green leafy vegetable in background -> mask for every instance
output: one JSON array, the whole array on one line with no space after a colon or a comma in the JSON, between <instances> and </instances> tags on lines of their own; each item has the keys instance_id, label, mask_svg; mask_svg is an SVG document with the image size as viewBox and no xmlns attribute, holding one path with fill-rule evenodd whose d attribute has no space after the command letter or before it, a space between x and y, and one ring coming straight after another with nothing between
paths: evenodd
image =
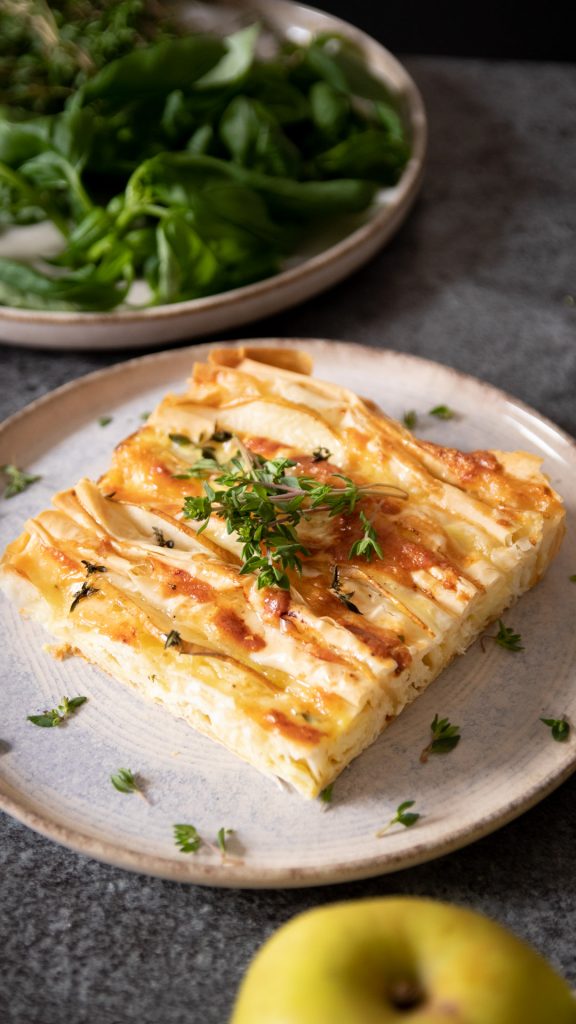
<instances>
[{"instance_id":1,"label":"green leafy vegetable in background","mask_svg":"<svg viewBox=\"0 0 576 1024\"><path fill-rule=\"evenodd\" d=\"M211 35L180 35L162 9L145 0L83 0L81 11L69 0L50 6L42 0L31 0L23 7L14 0L0 0L0 227L50 221L62 237L62 249L55 258L29 262L0 258L0 304L39 310L112 310L129 299L132 283L143 279L149 291L148 304L172 303L218 293L276 274L289 254L324 222L361 213L372 201L379 187L396 184L411 149L396 101L383 82L373 76L351 44L336 37L320 37L306 47L285 44L266 62L255 55L261 28L253 24L221 40Z\"/></svg>"}]
</instances>

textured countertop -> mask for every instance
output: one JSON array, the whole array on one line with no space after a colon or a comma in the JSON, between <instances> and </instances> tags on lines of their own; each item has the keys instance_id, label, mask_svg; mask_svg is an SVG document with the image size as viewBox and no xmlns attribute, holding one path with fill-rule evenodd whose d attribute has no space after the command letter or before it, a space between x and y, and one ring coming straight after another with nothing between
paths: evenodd
<instances>
[{"instance_id":1,"label":"textured countertop","mask_svg":"<svg viewBox=\"0 0 576 1024\"><path fill-rule=\"evenodd\" d=\"M411 57L405 62L422 90L430 118L431 141L427 175L420 200L404 227L384 252L345 283L301 307L237 332L236 336L308 336L347 339L419 354L464 370L506 389L576 434L576 270L573 250L576 231L576 70L570 66ZM237 985L253 952L276 927L300 910L331 901L378 894L405 893L442 898L485 911L533 943L576 985L576 888L575 827L576 780L572 779L519 820L468 848L427 865L369 881L319 889L256 892L201 889L130 874L68 852L0 814L0 1021L4 1024L225 1024ZM135 353L53 353L0 346L0 415L7 415L54 386Z\"/></svg>"}]
</instances>

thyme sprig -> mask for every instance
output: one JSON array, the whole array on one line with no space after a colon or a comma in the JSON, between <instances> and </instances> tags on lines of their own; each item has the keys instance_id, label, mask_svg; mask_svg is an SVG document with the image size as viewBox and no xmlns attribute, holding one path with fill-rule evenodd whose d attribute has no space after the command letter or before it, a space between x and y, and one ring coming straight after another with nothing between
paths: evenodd
<instances>
[{"instance_id":1,"label":"thyme sprig","mask_svg":"<svg viewBox=\"0 0 576 1024\"><path fill-rule=\"evenodd\" d=\"M525 650L521 642L522 638L520 634L514 632L513 628L506 626L500 618L498 621L498 631L495 635L489 634L481 638L481 645L483 652L485 649L485 641L489 639L493 640L496 644L512 652L517 652Z\"/></svg>"},{"instance_id":2,"label":"thyme sprig","mask_svg":"<svg viewBox=\"0 0 576 1024\"><path fill-rule=\"evenodd\" d=\"M412 812L408 809L414 806L415 801L408 800L401 803L398 807L395 814L386 825L381 828L376 834L377 837L380 837L387 833L390 828L397 824L399 824L407 828L412 827L418 821L421 816L418 812Z\"/></svg>"},{"instance_id":3,"label":"thyme sprig","mask_svg":"<svg viewBox=\"0 0 576 1024\"><path fill-rule=\"evenodd\" d=\"M195 826L191 824L176 824L173 826L174 834L174 840L176 845L182 853L196 853L202 845L203 841Z\"/></svg>"},{"instance_id":4,"label":"thyme sprig","mask_svg":"<svg viewBox=\"0 0 576 1024\"><path fill-rule=\"evenodd\" d=\"M432 737L430 742L422 751L420 755L420 763L427 763L430 754L446 754L455 748L460 741L460 727L457 725L452 725L447 717L440 719L437 713L430 726Z\"/></svg>"},{"instance_id":5,"label":"thyme sprig","mask_svg":"<svg viewBox=\"0 0 576 1024\"><path fill-rule=\"evenodd\" d=\"M13 464L5 464L0 467L0 471L4 474L8 481L3 493L5 499L11 498L21 493L34 483L42 479L40 475L33 475L29 474Z\"/></svg>"},{"instance_id":6,"label":"thyme sprig","mask_svg":"<svg viewBox=\"0 0 576 1024\"><path fill-rule=\"evenodd\" d=\"M570 733L570 725L566 718L564 717L560 719L548 718L541 718L540 721L550 728L552 737L556 742L565 742L568 740Z\"/></svg>"},{"instance_id":7,"label":"thyme sprig","mask_svg":"<svg viewBox=\"0 0 576 1024\"><path fill-rule=\"evenodd\" d=\"M39 727L47 728L60 726L83 704L87 701L87 696L81 696L70 698L64 696L56 708L44 711L44 713L39 715L28 715L26 720Z\"/></svg>"},{"instance_id":8,"label":"thyme sprig","mask_svg":"<svg viewBox=\"0 0 576 1024\"><path fill-rule=\"evenodd\" d=\"M212 514L224 520L229 534L236 534L242 545L242 574L254 573L258 574L258 588L273 586L289 590L288 570L302 571L302 559L311 553L298 537L296 529L301 520L323 511L330 517L354 514L360 502L368 495L392 494L399 497L406 497L406 493L398 488L386 485L358 485L344 474L334 473L331 477L342 482L337 485L322 483L312 476L293 476L290 471L296 462L282 457L270 460L251 452L238 440L239 451L228 463L219 463L213 458L201 458L180 477L191 476L203 479L205 496L186 497L183 510L184 518L202 522L198 534L205 530ZM360 556L369 561L375 553L382 557L374 527L361 509L360 517L364 530L363 537L352 545L349 558ZM223 485L216 490L213 484Z\"/></svg>"},{"instance_id":9,"label":"thyme sprig","mask_svg":"<svg viewBox=\"0 0 576 1024\"><path fill-rule=\"evenodd\" d=\"M175 844L182 853L189 853L196 854L202 846L212 851L220 854L223 862L229 859L227 846L229 837L234 834L234 829L222 827L218 830L215 844L203 838L194 825L181 823L173 826Z\"/></svg>"},{"instance_id":10,"label":"thyme sprig","mask_svg":"<svg viewBox=\"0 0 576 1024\"><path fill-rule=\"evenodd\" d=\"M143 791L141 783L138 778L130 769L120 768L117 773L110 776L110 780L113 786L120 792L124 794L130 794L134 793L146 801L146 797Z\"/></svg>"}]
</instances>

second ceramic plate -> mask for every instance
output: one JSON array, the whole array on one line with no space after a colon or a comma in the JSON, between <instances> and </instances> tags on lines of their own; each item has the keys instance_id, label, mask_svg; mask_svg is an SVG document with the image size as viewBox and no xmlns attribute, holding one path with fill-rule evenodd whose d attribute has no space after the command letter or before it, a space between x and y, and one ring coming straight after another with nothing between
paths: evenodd
<instances>
[{"instance_id":1,"label":"second ceramic plate","mask_svg":"<svg viewBox=\"0 0 576 1024\"><path fill-rule=\"evenodd\" d=\"M44 312L0 306L0 340L26 346L90 350L150 346L222 331L272 314L306 300L348 276L376 253L400 226L415 199L421 181L427 134L425 110L418 90L406 70L384 47L361 31L336 17L287 0L228 0L221 4L199 4L183 0L178 5L184 23L191 28L216 30L225 34L250 21L259 21L278 37L302 44L321 33L342 34L359 48L372 72L383 80L395 95L411 135L411 157L396 187L381 190L372 206L361 216L334 224L295 256L280 274L252 284L204 298L162 306L105 313ZM1 255L15 255L15 242L21 255L40 252L45 241L41 226L20 230L17 239L0 239Z\"/></svg>"},{"instance_id":2,"label":"second ceramic plate","mask_svg":"<svg viewBox=\"0 0 576 1024\"><path fill-rule=\"evenodd\" d=\"M574 583L568 578L576 571L576 539L571 521L576 502L576 452L573 442L535 412L481 382L412 356L326 341L287 342L274 339L263 344L300 345L313 355L316 375L354 389L399 418L407 409L418 412L418 433L434 441L464 448L530 449L541 454L552 483L567 501L570 527L560 555L543 581L504 617L524 637L525 651L514 654L488 643L485 654L478 643L454 663L338 780L330 807L279 788L225 750L78 659L56 662L42 647L49 638L5 601L0 604L0 639L4 677L1 693L0 748L0 806L33 828L71 848L122 867L184 881L238 887L302 886L370 876L421 862L462 846L507 822L547 794L576 767L576 743L555 743L540 717L576 717L576 633L573 622ZM43 398L7 422L0 431L0 463L14 462L42 475L42 481L1 507L0 546L17 535L27 517L49 504L52 493L85 475L96 476L107 466L113 444L132 431L167 389L180 389L194 359L205 359L209 345L137 359L86 377ZM180 854L174 845L172 827L177 822L193 823L212 844L220 827L234 828L229 862L207 845L195 855ZM26 722L26 715L56 704L65 693L90 698L68 727L56 730L39 730ZM462 741L450 755L418 762L436 712L461 725ZM116 792L109 776L124 765L146 778L149 802ZM421 816L414 828L395 827L380 839L375 833L392 817L399 803L410 799ZM447 404L457 411L454 420L440 423L427 413L435 404ZM107 427L97 424L101 416L113 417Z\"/></svg>"}]
</instances>

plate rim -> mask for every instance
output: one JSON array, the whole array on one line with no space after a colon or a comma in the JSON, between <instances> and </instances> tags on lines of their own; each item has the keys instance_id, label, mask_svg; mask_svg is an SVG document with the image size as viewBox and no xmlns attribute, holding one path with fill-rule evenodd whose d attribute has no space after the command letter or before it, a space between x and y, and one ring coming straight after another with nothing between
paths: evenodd
<instances>
[{"instance_id":1,"label":"plate rim","mask_svg":"<svg viewBox=\"0 0 576 1024\"><path fill-rule=\"evenodd\" d=\"M264 296L274 287L289 289L311 273L323 271L364 245L369 246L365 260L375 254L381 234L383 244L398 227L416 199L423 178L428 139L428 125L425 105L419 88L403 63L377 39L348 21L313 6L293 0L228 0L229 5L241 8L262 5L269 8L293 8L325 21L378 54L402 81L402 94L406 98L412 132L412 151L407 165L395 189L401 192L392 207L382 206L373 217L339 241L297 265L256 282L201 298L137 309L113 310L108 312L92 311L47 311L0 305L0 325L20 324L30 326L84 326L109 324L115 327L136 323L148 324L157 321L170 323L182 316L208 313L247 300L255 301ZM316 295L335 282L331 281L311 293ZM301 300L296 299L280 309Z\"/></svg>"},{"instance_id":2,"label":"plate rim","mask_svg":"<svg viewBox=\"0 0 576 1024\"><path fill-rule=\"evenodd\" d=\"M242 889L295 888L336 884L391 873L439 858L464 847L509 823L550 794L576 771L576 746L567 746L561 759L519 796L504 807L485 813L473 824L454 829L445 837L430 841L415 841L408 851L390 851L329 866L262 867L231 863L225 865L197 860L189 861L141 853L68 827L30 808L13 796L13 787L0 778L0 809L38 833L77 853L132 872L160 877L169 880L217 887ZM20 422L51 404L113 376L129 375L134 365L166 363L175 358L181 361L203 357L214 348L243 346L292 348L303 347L312 353L336 346L345 351L360 350L364 358L392 361L435 370L439 368L448 376L486 390L500 401L508 402L552 430L564 442L576 464L576 439L537 410L505 391L481 379L440 362L417 355L345 341L319 338L279 338L261 337L208 342L134 357L84 375L44 394L10 416L0 423L0 443Z\"/></svg>"}]
</instances>

